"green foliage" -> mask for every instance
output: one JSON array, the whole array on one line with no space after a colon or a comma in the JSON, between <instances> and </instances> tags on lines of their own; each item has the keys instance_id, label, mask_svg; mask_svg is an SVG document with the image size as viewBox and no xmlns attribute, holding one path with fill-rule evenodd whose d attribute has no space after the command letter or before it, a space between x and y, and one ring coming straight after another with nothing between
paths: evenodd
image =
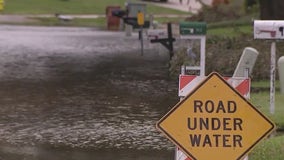
<instances>
[{"instance_id":1,"label":"green foliage","mask_svg":"<svg viewBox=\"0 0 284 160\"><path fill-rule=\"evenodd\" d=\"M228 75L228 76L232 75L236 67L240 57L245 47L252 47L259 51L259 55L256 61L253 71L252 76L253 80L268 80L270 77L270 53L271 41L254 40L252 33L248 34L243 32L237 28L234 31L236 36L231 36L231 32L223 28L217 35L207 35L206 52L206 74L213 72L211 71L216 71L224 75ZM173 58L171 64L171 73L174 75L179 74L179 69L181 64L185 63L184 57L185 51L181 46L176 52L176 54ZM277 59L284 54L284 42L279 41L277 44ZM279 73L276 73L277 78ZM174 74L174 71L178 72Z\"/></svg>"},{"instance_id":2,"label":"green foliage","mask_svg":"<svg viewBox=\"0 0 284 160\"><path fill-rule=\"evenodd\" d=\"M256 147L249 156L249 159L252 160L283 160L284 158L284 136L276 136L278 137L273 137L265 140L263 141L258 145Z\"/></svg>"},{"instance_id":3,"label":"green foliage","mask_svg":"<svg viewBox=\"0 0 284 160\"><path fill-rule=\"evenodd\" d=\"M200 44L198 43L193 43L196 41L190 41L190 45L188 45L186 41L182 41L180 40L176 43L179 43L179 46L174 55L170 61L170 70L169 68L170 76L173 77L177 77L180 72L180 68L182 65L189 66L195 66L199 64L199 57L196 56L196 57L193 55L197 55L198 51L199 53ZM187 52L189 46L191 49L192 54L190 57ZM191 71L193 72L187 73L188 74L195 74L195 71ZM185 47L186 46L188 47Z\"/></svg>"},{"instance_id":4,"label":"green foliage","mask_svg":"<svg viewBox=\"0 0 284 160\"><path fill-rule=\"evenodd\" d=\"M259 55L256 62L253 72L252 77L254 80L258 80L269 79L270 73L270 49L271 41L264 41L254 40L252 33L250 34L241 34L237 37L216 36L212 36L208 37L206 51L207 51L206 64L206 72L209 73L214 70L226 75L232 75L242 53L245 47L252 47L259 51ZM277 45L277 59L284 54L283 52L284 48L282 44L284 42L279 42Z\"/></svg>"},{"instance_id":5,"label":"green foliage","mask_svg":"<svg viewBox=\"0 0 284 160\"><path fill-rule=\"evenodd\" d=\"M244 2L244 0L230 0L230 3L228 4L221 4L217 6L213 7L209 6L204 6L202 11L198 14L195 16L188 18L189 21L193 21L191 20L198 21L205 21L209 23L213 22L217 22L230 20L234 20L239 18L245 15Z\"/></svg>"}]
</instances>

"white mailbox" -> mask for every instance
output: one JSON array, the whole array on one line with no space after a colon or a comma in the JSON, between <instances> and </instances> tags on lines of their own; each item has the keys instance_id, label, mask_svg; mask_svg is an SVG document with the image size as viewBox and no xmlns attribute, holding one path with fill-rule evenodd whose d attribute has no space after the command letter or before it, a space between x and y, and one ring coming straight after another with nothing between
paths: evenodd
<instances>
[{"instance_id":1,"label":"white mailbox","mask_svg":"<svg viewBox=\"0 0 284 160\"><path fill-rule=\"evenodd\" d=\"M149 40L160 39L168 38L168 34L166 29L150 29L147 31L147 35Z\"/></svg>"},{"instance_id":2,"label":"white mailbox","mask_svg":"<svg viewBox=\"0 0 284 160\"><path fill-rule=\"evenodd\" d=\"M254 22L254 38L257 39L284 39L284 21L280 20L257 20L255 21Z\"/></svg>"}]
</instances>

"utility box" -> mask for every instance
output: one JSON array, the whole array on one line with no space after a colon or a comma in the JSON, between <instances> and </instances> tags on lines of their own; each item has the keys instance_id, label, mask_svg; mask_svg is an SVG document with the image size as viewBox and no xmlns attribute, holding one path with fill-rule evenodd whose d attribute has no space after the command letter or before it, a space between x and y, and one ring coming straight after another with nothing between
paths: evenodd
<instances>
[{"instance_id":1,"label":"utility box","mask_svg":"<svg viewBox=\"0 0 284 160\"><path fill-rule=\"evenodd\" d=\"M126 9L128 14L127 16L130 18L137 18L138 13L140 12L144 14L145 16L146 14L146 4L136 3L129 3L129 1L126 5Z\"/></svg>"},{"instance_id":2,"label":"utility box","mask_svg":"<svg viewBox=\"0 0 284 160\"><path fill-rule=\"evenodd\" d=\"M180 34L183 35L206 35L207 30L207 26L205 22L180 22Z\"/></svg>"}]
</instances>

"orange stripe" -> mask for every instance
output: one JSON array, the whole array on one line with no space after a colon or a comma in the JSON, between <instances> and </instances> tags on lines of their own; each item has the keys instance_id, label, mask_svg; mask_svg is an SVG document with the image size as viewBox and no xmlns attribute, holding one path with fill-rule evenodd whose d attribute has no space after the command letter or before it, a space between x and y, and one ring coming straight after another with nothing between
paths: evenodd
<instances>
[{"instance_id":1,"label":"orange stripe","mask_svg":"<svg viewBox=\"0 0 284 160\"><path fill-rule=\"evenodd\" d=\"M180 89L179 87L180 91L182 89L189 83L198 76L187 75L183 75L181 76L180 77L180 87L179 85Z\"/></svg>"},{"instance_id":2,"label":"orange stripe","mask_svg":"<svg viewBox=\"0 0 284 160\"><path fill-rule=\"evenodd\" d=\"M239 84L236 88L240 93L242 95L244 95L248 93L249 85L249 80L247 79L243 81L241 81L243 82Z\"/></svg>"}]
</instances>

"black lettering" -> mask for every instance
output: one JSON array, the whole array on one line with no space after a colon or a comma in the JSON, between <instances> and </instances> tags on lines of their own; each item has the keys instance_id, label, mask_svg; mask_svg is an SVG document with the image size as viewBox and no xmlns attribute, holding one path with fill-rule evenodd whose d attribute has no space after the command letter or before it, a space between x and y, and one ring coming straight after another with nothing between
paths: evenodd
<instances>
[{"instance_id":1,"label":"black lettering","mask_svg":"<svg viewBox=\"0 0 284 160\"><path fill-rule=\"evenodd\" d=\"M218 135L214 134L213 136L215 139L215 143L216 145L214 146L219 147L219 139L221 136L222 135Z\"/></svg>"},{"instance_id":2,"label":"black lettering","mask_svg":"<svg viewBox=\"0 0 284 160\"><path fill-rule=\"evenodd\" d=\"M226 112L224 105L222 101L219 101L216 113L219 113L221 110L223 113L227 113Z\"/></svg>"},{"instance_id":3,"label":"black lettering","mask_svg":"<svg viewBox=\"0 0 284 160\"><path fill-rule=\"evenodd\" d=\"M233 146L235 147L242 147L242 136L240 135L233 135ZM239 146L237 146L237 145L238 145Z\"/></svg>"},{"instance_id":4,"label":"black lettering","mask_svg":"<svg viewBox=\"0 0 284 160\"><path fill-rule=\"evenodd\" d=\"M197 135L195 134L193 135L191 134L189 135L190 139L191 146L195 147L199 147L200 146L201 134Z\"/></svg>"},{"instance_id":5,"label":"black lettering","mask_svg":"<svg viewBox=\"0 0 284 160\"><path fill-rule=\"evenodd\" d=\"M202 108L201 108L203 104L202 101L198 100L194 100L194 113L197 113L198 108L199 110L200 111L198 112L203 113L202 110Z\"/></svg>"},{"instance_id":6,"label":"black lettering","mask_svg":"<svg viewBox=\"0 0 284 160\"><path fill-rule=\"evenodd\" d=\"M188 118L188 128L189 130L193 130L197 129L197 118L193 118L193 122L192 120L191 122L192 119L190 118Z\"/></svg>"},{"instance_id":7,"label":"black lettering","mask_svg":"<svg viewBox=\"0 0 284 160\"><path fill-rule=\"evenodd\" d=\"M230 146L229 141L230 135L223 135L223 147L231 147L231 144Z\"/></svg>"},{"instance_id":8,"label":"black lettering","mask_svg":"<svg viewBox=\"0 0 284 160\"><path fill-rule=\"evenodd\" d=\"M221 126L221 123L219 119L217 118L212 118L211 121L212 125L211 123L212 127L212 130L219 130Z\"/></svg>"},{"instance_id":9,"label":"black lettering","mask_svg":"<svg viewBox=\"0 0 284 160\"><path fill-rule=\"evenodd\" d=\"M203 145L204 148L206 145L209 145L209 147L212 147L211 141L209 135L205 135Z\"/></svg>"},{"instance_id":10,"label":"black lettering","mask_svg":"<svg viewBox=\"0 0 284 160\"><path fill-rule=\"evenodd\" d=\"M208 130L209 130L209 118L200 118L200 130L203 130L203 127Z\"/></svg>"},{"instance_id":11,"label":"black lettering","mask_svg":"<svg viewBox=\"0 0 284 160\"><path fill-rule=\"evenodd\" d=\"M228 122L232 119L230 118L223 118L223 129L226 130L232 130L230 129L232 128L228 127L230 123Z\"/></svg>"},{"instance_id":12,"label":"black lettering","mask_svg":"<svg viewBox=\"0 0 284 160\"><path fill-rule=\"evenodd\" d=\"M240 130L242 130L242 121L243 123L242 119L238 118L234 118L234 130L237 130L237 128Z\"/></svg>"},{"instance_id":13,"label":"black lettering","mask_svg":"<svg viewBox=\"0 0 284 160\"><path fill-rule=\"evenodd\" d=\"M214 102L210 100L209 100L205 102L205 108L206 112L211 113L214 111Z\"/></svg>"},{"instance_id":14,"label":"black lettering","mask_svg":"<svg viewBox=\"0 0 284 160\"><path fill-rule=\"evenodd\" d=\"M228 113L235 113L237 108L236 102L232 101L228 101Z\"/></svg>"}]
</instances>

